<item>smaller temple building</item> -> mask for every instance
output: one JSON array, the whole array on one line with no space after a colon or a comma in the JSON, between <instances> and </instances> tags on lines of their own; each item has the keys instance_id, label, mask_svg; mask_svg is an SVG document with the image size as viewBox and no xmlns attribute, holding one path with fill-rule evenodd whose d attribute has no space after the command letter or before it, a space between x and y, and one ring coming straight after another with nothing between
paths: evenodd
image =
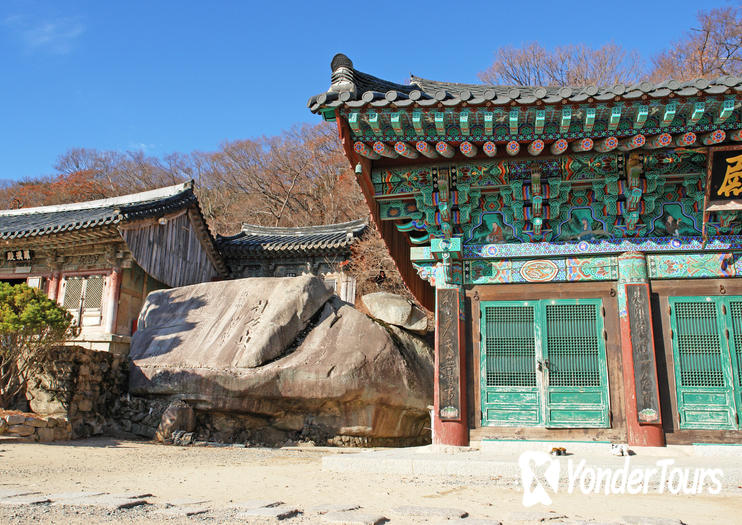
<instances>
[{"instance_id":1,"label":"smaller temple building","mask_svg":"<svg viewBox=\"0 0 742 525\"><path fill-rule=\"evenodd\" d=\"M217 244L229 269L231 278L255 277L289 277L309 274L321 276L328 285L332 286L338 296L347 302L354 303L356 292L355 279L341 271L341 264L350 258L352 244L367 230L368 224L365 218L347 222L327 225L303 227L271 227L243 224L241 233L233 236L217 236Z\"/></svg>"},{"instance_id":2,"label":"smaller temple building","mask_svg":"<svg viewBox=\"0 0 742 525\"><path fill-rule=\"evenodd\" d=\"M71 312L79 330L75 343L92 349L126 353L143 302L149 292L156 289L188 285L226 277L227 271L202 214L191 182L144 192L107 199L60 205L0 211L0 241L4 244L0 266L0 281L25 284L41 289Z\"/></svg>"}]
</instances>

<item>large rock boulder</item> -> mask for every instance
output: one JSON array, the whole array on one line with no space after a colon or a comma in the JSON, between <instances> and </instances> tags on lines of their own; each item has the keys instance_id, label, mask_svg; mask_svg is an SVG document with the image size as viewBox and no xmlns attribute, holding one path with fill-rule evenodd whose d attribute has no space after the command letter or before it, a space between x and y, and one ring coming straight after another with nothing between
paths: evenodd
<instances>
[{"instance_id":1,"label":"large rock boulder","mask_svg":"<svg viewBox=\"0 0 742 525\"><path fill-rule=\"evenodd\" d=\"M203 337L196 339L184 331L178 333L178 342L169 342L166 352L150 350L160 347L155 336L146 335L134 338L132 345L131 391L135 394L176 396L185 400L198 411L245 414L265 422L273 432L306 433L308 426L325 436L362 436L367 444L383 442L383 438L394 439L420 438L425 435L429 420L427 408L433 397L433 358L431 349L416 336L382 325L333 296L326 304L311 330L300 335L295 349L275 360L254 368L235 367L233 353L222 350L217 340L208 345L196 345ZM219 297L213 312L208 301L199 307L203 312L197 323L233 325L237 322L218 312L234 310L222 307L223 299ZM163 326L156 325L150 315L144 330L162 334L177 321L157 316ZM208 332L197 324L189 329L200 334Z\"/></svg>"},{"instance_id":2,"label":"large rock boulder","mask_svg":"<svg viewBox=\"0 0 742 525\"><path fill-rule=\"evenodd\" d=\"M153 292L148 295L139 319L138 329L132 338L130 356L136 362L145 362L151 366L157 365L187 367L243 368L258 367L280 356L333 294L318 277L303 276L292 278L256 278L200 284Z\"/></svg>"},{"instance_id":3,"label":"large rock boulder","mask_svg":"<svg viewBox=\"0 0 742 525\"><path fill-rule=\"evenodd\" d=\"M422 310L414 305L408 300L401 296L386 292L377 292L362 296L362 301L373 317L386 323L402 327L410 331L424 335L427 330L427 316Z\"/></svg>"}]
</instances>

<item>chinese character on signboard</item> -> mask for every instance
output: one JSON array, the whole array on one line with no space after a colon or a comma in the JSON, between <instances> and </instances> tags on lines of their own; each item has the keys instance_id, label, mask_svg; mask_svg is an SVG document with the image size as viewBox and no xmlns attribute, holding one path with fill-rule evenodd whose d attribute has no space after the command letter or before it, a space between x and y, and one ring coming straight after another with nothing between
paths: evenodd
<instances>
[{"instance_id":1,"label":"chinese character on signboard","mask_svg":"<svg viewBox=\"0 0 742 525\"><path fill-rule=\"evenodd\" d=\"M6 261L30 261L33 257L33 251L27 249L23 250L6 251Z\"/></svg>"},{"instance_id":2,"label":"chinese character on signboard","mask_svg":"<svg viewBox=\"0 0 742 525\"><path fill-rule=\"evenodd\" d=\"M710 167L711 171L710 176L710 188L709 197L711 201L725 200L738 198L742 198L742 148L736 147L734 148L717 148L712 150Z\"/></svg>"}]
</instances>

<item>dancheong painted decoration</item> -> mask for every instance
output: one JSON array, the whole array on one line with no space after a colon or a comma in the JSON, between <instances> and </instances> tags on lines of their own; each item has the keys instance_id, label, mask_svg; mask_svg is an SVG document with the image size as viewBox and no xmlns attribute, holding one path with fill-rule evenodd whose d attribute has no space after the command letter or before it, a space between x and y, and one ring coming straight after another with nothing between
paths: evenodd
<instances>
[{"instance_id":1,"label":"dancheong painted decoration","mask_svg":"<svg viewBox=\"0 0 742 525\"><path fill-rule=\"evenodd\" d=\"M742 286L736 279L742 269L742 77L606 86L505 86L444 83L412 76L408 85L390 82L356 70L349 58L339 54L332 60L330 88L308 100L309 110L336 124L345 152L357 176L373 217L410 290L426 308L436 311L437 366L433 437L436 443L465 444L471 439L553 438L626 441L633 445L741 441L742 386L736 339L693 339L693 333L736 334L742 309L723 297L742 296ZM704 314L702 322L685 311Z\"/></svg>"}]
</instances>

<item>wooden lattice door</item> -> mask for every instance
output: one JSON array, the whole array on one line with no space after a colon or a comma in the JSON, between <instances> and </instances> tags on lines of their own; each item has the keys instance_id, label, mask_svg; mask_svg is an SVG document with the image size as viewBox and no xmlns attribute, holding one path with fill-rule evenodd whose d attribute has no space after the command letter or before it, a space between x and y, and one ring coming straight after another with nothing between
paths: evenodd
<instances>
[{"instance_id":1,"label":"wooden lattice door","mask_svg":"<svg viewBox=\"0 0 742 525\"><path fill-rule=\"evenodd\" d=\"M540 358L540 340L537 336L537 303L509 302L482 302L482 318L480 324L482 346L481 351L481 374L482 420L484 425L503 426L536 426L543 424L541 395L542 389L542 375L537 372L537 362Z\"/></svg>"},{"instance_id":2,"label":"wooden lattice door","mask_svg":"<svg viewBox=\"0 0 742 525\"><path fill-rule=\"evenodd\" d=\"M602 302L598 299L577 300L547 300L523 302L483 302L481 308L481 374L482 424L486 426L535 426L580 428L609 426L609 403L607 371L603 333Z\"/></svg>"},{"instance_id":3,"label":"wooden lattice door","mask_svg":"<svg viewBox=\"0 0 742 525\"><path fill-rule=\"evenodd\" d=\"M681 429L739 429L739 408L742 404L742 297L677 297L669 298L679 423Z\"/></svg>"},{"instance_id":4,"label":"wooden lattice door","mask_svg":"<svg viewBox=\"0 0 742 525\"><path fill-rule=\"evenodd\" d=\"M545 332L544 372L548 379L545 422L547 427L609 427L609 399L602 310L602 301L597 300L548 301L545 306Z\"/></svg>"}]
</instances>

